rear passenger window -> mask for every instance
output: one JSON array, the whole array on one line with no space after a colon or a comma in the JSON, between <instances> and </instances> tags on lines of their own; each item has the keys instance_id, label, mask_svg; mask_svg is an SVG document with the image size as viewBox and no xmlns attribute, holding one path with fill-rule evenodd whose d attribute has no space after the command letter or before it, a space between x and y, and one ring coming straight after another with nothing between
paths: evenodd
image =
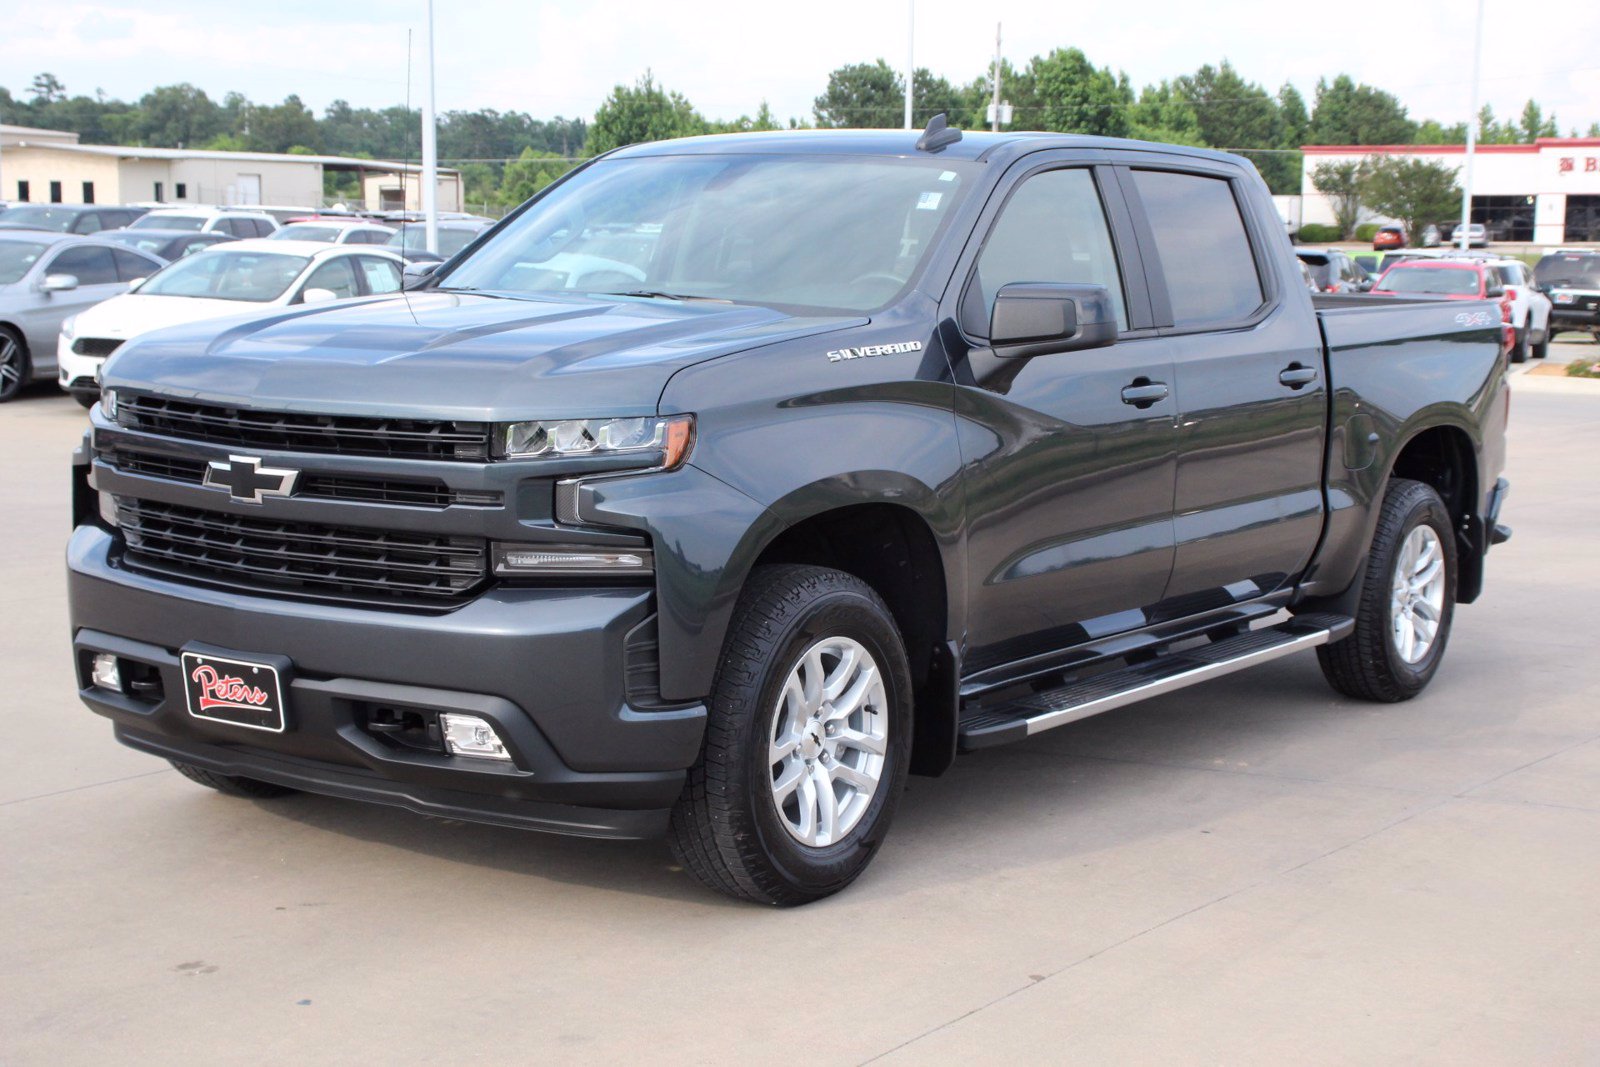
<instances>
[{"instance_id":1,"label":"rear passenger window","mask_svg":"<svg viewBox=\"0 0 1600 1067\"><path fill-rule=\"evenodd\" d=\"M265 220L249 220L257 237L266 237L275 232L271 224Z\"/></svg>"},{"instance_id":2,"label":"rear passenger window","mask_svg":"<svg viewBox=\"0 0 1600 1067\"><path fill-rule=\"evenodd\" d=\"M401 285L401 272L395 263L386 259L366 255L354 257L358 260L368 293L373 294L389 293L398 291Z\"/></svg>"},{"instance_id":3,"label":"rear passenger window","mask_svg":"<svg viewBox=\"0 0 1600 1067\"><path fill-rule=\"evenodd\" d=\"M987 330L996 292L1004 285L1023 282L1098 284L1109 289L1122 330L1128 326L1123 288L1106 218L1092 174L1087 169L1064 169L1040 173L1026 179L1006 203L979 256L976 280L984 311L983 329Z\"/></svg>"},{"instance_id":4,"label":"rear passenger window","mask_svg":"<svg viewBox=\"0 0 1600 1067\"><path fill-rule=\"evenodd\" d=\"M1250 316L1263 303L1264 293L1246 230L1229 180L1175 172L1136 170L1132 174L1152 230L1160 267L1172 305L1175 326L1193 326L1234 322Z\"/></svg>"},{"instance_id":5,"label":"rear passenger window","mask_svg":"<svg viewBox=\"0 0 1600 1067\"><path fill-rule=\"evenodd\" d=\"M68 274L76 277L79 286L114 284L119 281L110 249L99 246L80 246L62 251L46 269L47 274Z\"/></svg>"},{"instance_id":6,"label":"rear passenger window","mask_svg":"<svg viewBox=\"0 0 1600 1067\"><path fill-rule=\"evenodd\" d=\"M160 267L146 259L131 252L118 249L111 251L120 280L125 282L150 276Z\"/></svg>"}]
</instances>

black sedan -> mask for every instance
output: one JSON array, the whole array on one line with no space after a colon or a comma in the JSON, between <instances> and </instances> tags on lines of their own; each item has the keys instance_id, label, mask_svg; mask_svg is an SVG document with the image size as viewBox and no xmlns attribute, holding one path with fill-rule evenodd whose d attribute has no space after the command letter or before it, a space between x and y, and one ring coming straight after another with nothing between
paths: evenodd
<instances>
[{"instance_id":1,"label":"black sedan","mask_svg":"<svg viewBox=\"0 0 1600 1067\"><path fill-rule=\"evenodd\" d=\"M126 229L106 232L102 236L167 260L173 261L216 244L237 239L233 235L220 232L199 232L159 229Z\"/></svg>"}]
</instances>

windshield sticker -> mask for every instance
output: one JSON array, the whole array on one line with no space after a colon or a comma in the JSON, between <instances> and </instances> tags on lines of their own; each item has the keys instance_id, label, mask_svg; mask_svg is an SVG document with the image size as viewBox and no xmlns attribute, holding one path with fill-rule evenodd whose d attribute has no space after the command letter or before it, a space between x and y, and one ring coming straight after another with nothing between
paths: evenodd
<instances>
[{"instance_id":1,"label":"windshield sticker","mask_svg":"<svg viewBox=\"0 0 1600 1067\"><path fill-rule=\"evenodd\" d=\"M950 182L956 180L957 176L956 172L950 171L943 171L938 179L942 182Z\"/></svg>"},{"instance_id":2,"label":"windshield sticker","mask_svg":"<svg viewBox=\"0 0 1600 1067\"><path fill-rule=\"evenodd\" d=\"M923 192L920 195L917 205L917 210L937 210L941 202L943 193L937 192Z\"/></svg>"},{"instance_id":3,"label":"windshield sticker","mask_svg":"<svg viewBox=\"0 0 1600 1067\"><path fill-rule=\"evenodd\" d=\"M923 345L918 341L903 342L864 346L828 351L826 356L830 362L840 362L846 360L922 351Z\"/></svg>"}]
</instances>

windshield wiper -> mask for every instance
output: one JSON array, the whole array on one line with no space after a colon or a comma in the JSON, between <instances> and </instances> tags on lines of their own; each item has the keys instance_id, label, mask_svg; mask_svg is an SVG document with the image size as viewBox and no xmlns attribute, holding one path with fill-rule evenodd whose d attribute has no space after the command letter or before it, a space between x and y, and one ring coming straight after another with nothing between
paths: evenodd
<instances>
[{"instance_id":1,"label":"windshield wiper","mask_svg":"<svg viewBox=\"0 0 1600 1067\"><path fill-rule=\"evenodd\" d=\"M640 289L620 292L605 292L593 294L599 296L621 296L654 299L664 299L678 301L695 301L731 304L731 300L709 296L693 294L683 294L657 290Z\"/></svg>"}]
</instances>

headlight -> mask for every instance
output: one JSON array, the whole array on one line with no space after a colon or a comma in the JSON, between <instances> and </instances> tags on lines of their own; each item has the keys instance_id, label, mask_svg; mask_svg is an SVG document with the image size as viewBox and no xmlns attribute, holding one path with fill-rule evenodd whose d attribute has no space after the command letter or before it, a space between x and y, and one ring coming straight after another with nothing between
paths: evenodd
<instances>
[{"instance_id":1,"label":"headlight","mask_svg":"<svg viewBox=\"0 0 1600 1067\"><path fill-rule=\"evenodd\" d=\"M76 315L72 315L63 320L61 327L61 334L66 340L70 341L74 339L75 335L75 329Z\"/></svg>"},{"instance_id":2,"label":"headlight","mask_svg":"<svg viewBox=\"0 0 1600 1067\"><path fill-rule=\"evenodd\" d=\"M647 548L608 548L604 546L501 542L493 544L493 568L496 575L503 577L574 577L604 575L651 575L653 571L653 553Z\"/></svg>"},{"instance_id":3,"label":"headlight","mask_svg":"<svg viewBox=\"0 0 1600 1067\"><path fill-rule=\"evenodd\" d=\"M496 443L499 455L506 458L519 458L634 455L650 460L648 466L671 469L681 466L693 442L694 416L683 415L663 418L651 417L527 421L505 424L498 428Z\"/></svg>"},{"instance_id":4,"label":"headlight","mask_svg":"<svg viewBox=\"0 0 1600 1067\"><path fill-rule=\"evenodd\" d=\"M103 388L101 392L100 402L103 413L108 420L115 422L117 415L117 394L115 389Z\"/></svg>"}]
</instances>

